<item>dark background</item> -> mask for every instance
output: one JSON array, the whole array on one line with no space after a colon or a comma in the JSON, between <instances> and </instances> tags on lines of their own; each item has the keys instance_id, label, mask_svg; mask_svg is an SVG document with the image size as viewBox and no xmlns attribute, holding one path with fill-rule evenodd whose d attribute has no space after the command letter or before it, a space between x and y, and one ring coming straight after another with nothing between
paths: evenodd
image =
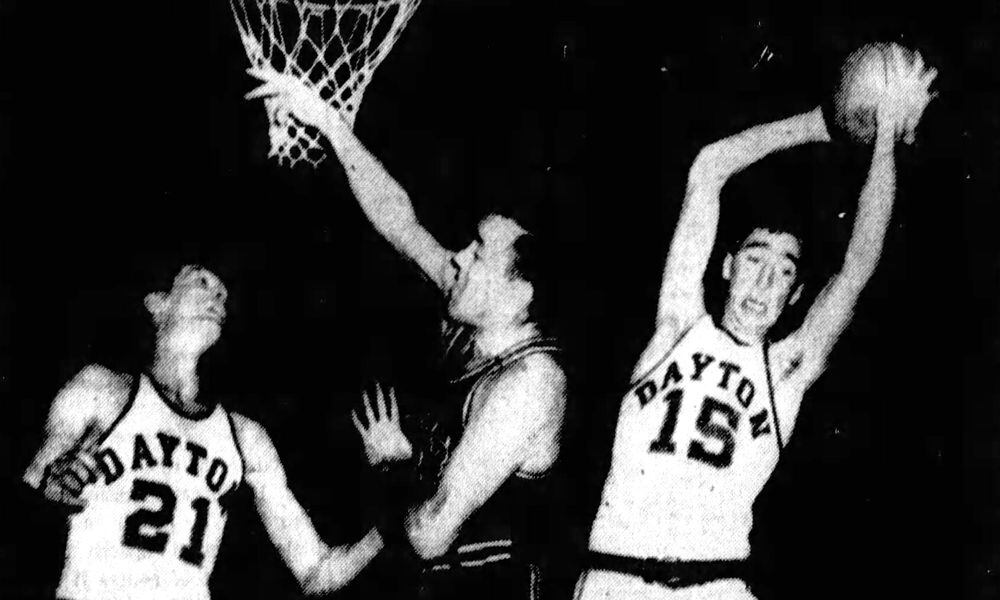
<instances>
[{"instance_id":1,"label":"dark background","mask_svg":"<svg viewBox=\"0 0 1000 600\"><path fill-rule=\"evenodd\" d=\"M871 39L899 40L919 48L941 74L916 147L900 152L898 204L882 261L824 375L807 396L789 449L757 504L754 536L755 591L760 598L996 597L1000 553L999 438L996 210L998 10L995 4L790 3L686 4L596 1L574 3L426 0L368 89L354 130L409 191L421 220L447 246L467 244L479 217L503 203L533 212L560 263L556 289L574 389L574 438L566 450L576 502L568 512L579 522L569 541L583 544L607 467L620 391L651 330L659 277L690 163L700 146L751 124L809 109L822 101L828 73L845 51ZM416 396L425 388L438 308L431 290L368 227L333 160L316 171L280 168L268 161L264 109L241 98L252 86L226 2L45 3L0 1L0 246L0 383L3 395L4 532L0 549L0 597L50 596L61 565L60 523L24 495L17 479L38 445L47 404L64 381L89 361L132 371L143 364L141 296L156 277L190 260L204 261L226 279L233 300L224 340L206 359L206 390L266 425L282 456L292 486L328 542L355 540L367 525L358 491L362 457L347 415L362 385L376 377ZM835 268L867 163L865 149L834 145L797 151L777 162L772 181L789 182L784 200L767 193L747 204L787 206L806 215L821 277ZM214 579L218 598L298 596L245 497L229 524ZM374 593L375 576L368 572L344 596Z\"/></svg>"}]
</instances>

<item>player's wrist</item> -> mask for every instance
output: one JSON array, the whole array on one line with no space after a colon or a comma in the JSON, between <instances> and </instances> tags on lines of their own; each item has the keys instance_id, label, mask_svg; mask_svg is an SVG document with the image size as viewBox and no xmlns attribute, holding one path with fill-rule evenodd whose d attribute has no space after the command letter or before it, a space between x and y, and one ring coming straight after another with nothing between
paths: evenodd
<instances>
[{"instance_id":1,"label":"player's wrist","mask_svg":"<svg viewBox=\"0 0 1000 600\"><path fill-rule=\"evenodd\" d=\"M824 114L823 106L819 105L804 115L806 120L809 137L815 141L828 142L832 140L826 121Z\"/></svg>"}]
</instances>

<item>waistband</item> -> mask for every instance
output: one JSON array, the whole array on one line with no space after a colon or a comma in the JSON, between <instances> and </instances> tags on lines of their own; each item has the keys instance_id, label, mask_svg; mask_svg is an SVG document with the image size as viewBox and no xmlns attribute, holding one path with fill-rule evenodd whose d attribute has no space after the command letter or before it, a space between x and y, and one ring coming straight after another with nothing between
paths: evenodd
<instances>
[{"instance_id":1,"label":"waistband","mask_svg":"<svg viewBox=\"0 0 1000 600\"><path fill-rule=\"evenodd\" d=\"M746 562L741 560L681 561L666 561L657 559L629 557L590 551L587 556L587 565L590 569L611 571L639 577L648 583L656 583L671 588L681 588L704 584L715 580L732 578L745 579L747 568Z\"/></svg>"}]
</instances>

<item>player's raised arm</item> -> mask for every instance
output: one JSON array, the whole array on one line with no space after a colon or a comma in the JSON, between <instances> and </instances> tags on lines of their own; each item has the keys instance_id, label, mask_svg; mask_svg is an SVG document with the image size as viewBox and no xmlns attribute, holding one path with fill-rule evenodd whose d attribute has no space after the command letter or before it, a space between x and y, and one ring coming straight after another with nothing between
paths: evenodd
<instances>
[{"instance_id":1,"label":"player's raised arm","mask_svg":"<svg viewBox=\"0 0 1000 600\"><path fill-rule=\"evenodd\" d=\"M851 236L841 267L818 295L799 330L775 346L773 352L779 385L793 392L779 396L798 401L805 390L822 372L828 355L851 318L858 297L876 269L882 250L892 211L896 189L895 147L897 139L913 140L915 128L926 105L932 98L928 90L936 75L935 70L926 70L918 54L914 63L908 66L900 57L897 46L893 64L897 71L878 106L876 134L870 168L860 196ZM789 423L794 421L797 406L781 406L777 407L787 413L779 416Z\"/></svg>"},{"instance_id":2,"label":"player's raised arm","mask_svg":"<svg viewBox=\"0 0 1000 600\"><path fill-rule=\"evenodd\" d=\"M323 594L339 589L354 578L378 553L382 546L381 538L373 531L354 544L330 547L321 539L308 515L288 487L284 470L274 446L265 430L258 423L233 413L233 422L245 461L245 480L252 490L256 507L270 538L295 577L303 591L310 594Z\"/></svg>"},{"instance_id":3,"label":"player's raised arm","mask_svg":"<svg viewBox=\"0 0 1000 600\"><path fill-rule=\"evenodd\" d=\"M254 71L254 75L266 82L247 97L271 96L286 105L299 120L320 130L330 141L345 170L352 190L365 214L377 231L405 257L415 262L426 275L443 290L448 284L447 266L454 255L441 246L417 218L408 194L377 159L364 146L335 109L322 101L317 92L311 90L296 78L271 72Z\"/></svg>"},{"instance_id":4,"label":"player's raised arm","mask_svg":"<svg viewBox=\"0 0 1000 600\"><path fill-rule=\"evenodd\" d=\"M652 341L637 365L635 375L639 375L674 342L678 334L705 312L702 281L716 238L720 212L720 196L722 188L730 177L771 153L809 142L829 140L821 110L817 109L778 121L756 126L708 145L701 150L690 168L684 202L667 257L658 304L656 332Z\"/></svg>"},{"instance_id":5,"label":"player's raised arm","mask_svg":"<svg viewBox=\"0 0 1000 600\"><path fill-rule=\"evenodd\" d=\"M127 401L129 390L128 379L100 365L89 365L76 374L57 394L49 410L42 444L25 471L23 479L31 488L40 489L49 500L75 507L83 506L79 496L83 485L97 473L97 467L93 454L95 444L117 416Z\"/></svg>"}]
</instances>

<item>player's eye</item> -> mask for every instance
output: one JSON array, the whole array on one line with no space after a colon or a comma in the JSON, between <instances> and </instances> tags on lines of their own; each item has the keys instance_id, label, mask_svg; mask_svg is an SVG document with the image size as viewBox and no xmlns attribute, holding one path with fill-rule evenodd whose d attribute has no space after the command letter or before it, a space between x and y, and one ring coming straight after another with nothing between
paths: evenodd
<instances>
[{"instance_id":1,"label":"player's eye","mask_svg":"<svg viewBox=\"0 0 1000 600\"><path fill-rule=\"evenodd\" d=\"M209 283L207 277L203 276L201 276L199 281L201 286L207 288L209 287Z\"/></svg>"},{"instance_id":2,"label":"player's eye","mask_svg":"<svg viewBox=\"0 0 1000 600\"><path fill-rule=\"evenodd\" d=\"M758 264L761 262L761 258L759 256L753 255L748 255L746 260L752 264Z\"/></svg>"}]
</instances>

